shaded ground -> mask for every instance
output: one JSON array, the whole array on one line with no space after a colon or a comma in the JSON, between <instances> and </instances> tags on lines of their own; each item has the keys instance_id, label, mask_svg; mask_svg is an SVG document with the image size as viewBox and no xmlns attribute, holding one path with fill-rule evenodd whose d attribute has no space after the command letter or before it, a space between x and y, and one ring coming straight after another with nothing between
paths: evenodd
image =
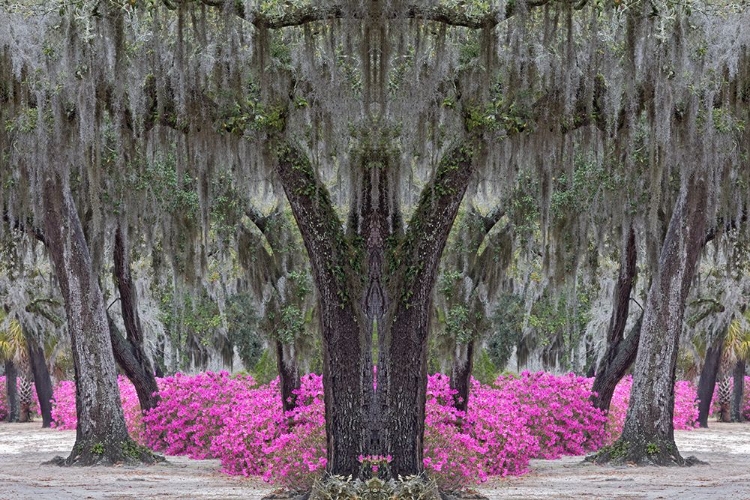
<instances>
[{"instance_id":1,"label":"shaded ground","mask_svg":"<svg viewBox=\"0 0 750 500\"><path fill-rule=\"evenodd\" d=\"M75 431L61 431L50 429L41 429L41 421L24 424L0 423L0 500L53 500L110 499L114 500L137 499L244 499L255 500L270 492L270 488L260 480L231 477L219 472L220 465L218 460L192 460L185 457L168 457L168 463L136 467L63 467L41 464L57 455L68 456L75 441Z\"/></svg>"},{"instance_id":2,"label":"shaded ground","mask_svg":"<svg viewBox=\"0 0 750 500\"><path fill-rule=\"evenodd\" d=\"M28 424L14 424L0 423L0 500L33 499L77 500L82 499L259 499L272 490L260 480L231 477L220 473L218 460L195 461L182 457L169 457L169 464L135 467L64 468L40 464L58 455L67 455L73 446L75 431L41 430L41 422ZM479 490L491 499L705 499L709 498L738 500L750 499L750 424L723 424L710 422L711 430L676 431L677 444L684 456L693 455L710 464L686 468L630 467L599 466L581 463L581 457L569 457L555 461L533 460L531 473L524 477L492 480Z\"/></svg>"},{"instance_id":3,"label":"shaded ground","mask_svg":"<svg viewBox=\"0 0 750 500\"><path fill-rule=\"evenodd\" d=\"M567 457L556 461L532 460L531 466L532 472L524 477L492 480L478 490L491 499L592 499L730 499L735 500L750 499L750 423L732 424L709 422L710 429L697 429L693 431L675 431L678 448L684 457L692 455L709 464L690 467L664 467L600 466L582 462L581 457Z\"/></svg>"}]
</instances>

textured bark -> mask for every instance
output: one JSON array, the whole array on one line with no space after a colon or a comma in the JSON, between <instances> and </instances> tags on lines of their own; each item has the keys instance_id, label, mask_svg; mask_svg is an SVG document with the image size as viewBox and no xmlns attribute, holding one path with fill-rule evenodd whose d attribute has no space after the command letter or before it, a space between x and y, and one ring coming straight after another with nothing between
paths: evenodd
<instances>
[{"instance_id":1,"label":"textured bark","mask_svg":"<svg viewBox=\"0 0 750 500\"><path fill-rule=\"evenodd\" d=\"M359 307L354 299L357 286L353 281L355 274L349 268L349 248L326 189L318 179L305 155L294 146L284 143L276 145L276 171L281 181L306 247L311 264L314 281L319 293L320 315L323 350L323 375L326 424L328 473L345 476L358 476L360 467L358 456L364 453L367 427L365 416L370 410L373 379L367 337L369 333ZM370 393L366 400L366 390Z\"/></svg>"},{"instance_id":2,"label":"textured bark","mask_svg":"<svg viewBox=\"0 0 750 500\"><path fill-rule=\"evenodd\" d=\"M708 188L706 179L700 172L691 174L675 206L660 254L658 268L651 286L644 312L642 331L634 371L634 376L630 402L622 434L615 444L599 455L599 461L613 460L638 463L685 464L674 441L673 415L674 409L674 386L677 354L686 300L706 233Z\"/></svg>"},{"instance_id":3,"label":"textured bark","mask_svg":"<svg viewBox=\"0 0 750 500\"><path fill-rule=\"evenodd\" d=\"M379 152L368 152L355 211L349 215L349 235L344 235L341 222L333 209L326 189L319 181L303 153L290 144L276 145L277 170L310 257L314 280L319 292L324 359L324 379L329 473L358 476L360 467L357 458L361 454L390 454L393 458L389 471L395 476L418 475L423 469L422 463L427 371L427 339L434 287L440 257L473 169L472 157L476 144L462 144L447 154L432 182L425 188L407 232L402 234L400 215L392 209L393 188L382 164L387 164L388 157L374 158ZM377 389L374 391L372 341L375 327L378 335Z\"/></svg>"},{"instance_id":4,"label":"textured bark","mask_svg":"<svg viewBox=\"0 0 750 500\"><path fill-rule=\"evenodd\" d=\"M383 427L383 442L388 453L392 455L391 472L395 477L419 474L423 471L423 448L427 371L427 343L433 294L440 258L474 167L473 157L478 146L471 142L465 142L451 150L442 160L435 177L424 190L406 233L393 258L402 264L391 277L390 291L395 300L383 331L378 368L378 394L387 406L387 418Z\"/></svg>"},{"instance_id":5,"label":"textured bark","mask_svg":"<svg viewBox=\"0 0 750 500\"><path fill-rule=\"evenodd\" d=\"M37 395L39 406L42 416L43 428L47 428L51 426L52 421L51 408L51 400L53 396L53 389L50 374L46 362L43 348L35 338L30 333L25 333L28 355Z\"/></svg>"},{"instance_id":6,"label":"textured bark","mask_svg":"<svg viewBox=\"0 0 750 500\"><path fill-rule=\"evenodd\" d=\"M118 364L135 388L142 412L154 408L158 403L160 398L152 364L145 352L143 343L144 338L137 308L137 298L135 288L132 281L129 257L122 230L118 225L115 235L114 256L114 278L120 297L120 305L127 338L123 338L108 316L113 353Z\"/></svg>"},{"instance_id":7,"label":"textured bark","mask_svg":"<svg viewBox=\"0 0 750 500\"><path fill-rule=\"evenodd\" d=\"M15 364L12 360L6 360L5 363L6 389L8 405L8 411L7 422L19 422L20 408L17 387L17 381L18 373Z\"/></svg>"},{"instance_id":8,"label":"textured bark","mask_svg":"<svg viewBox=\"0 0 750 500\"><path fill-rule=\"evenodd\" d=\"M636 274L637 253L636 249L635 230L631 227L628 233L617 283L615 287L613 301L614 305L607 336L607 349L597 368L592 390L591 402L594 406L604 411L608 411L615 388L635 360L641 329L641 317L626 339L624 335L629 312L630 298Z\"/></svg>"},{"instance_id":9,"label":"textured bark","mask_svg":"<svg viewBox=\"0 0 750 500\"><path fill-rule=\"evenodd\" d=\"M733 393L731 415L732 422L743 422L742 409L744 386L744 380L746 369L746 364L744 359L739 359L736 364L733 371Z\"/></svg>"},{"instance_id":10,"label":"textured bark","mask_svg":"<svg viewBox=\"0 0 750 500\"><path fill-rule=\"evenodd\" d=\"M708 428L708 417L711 410L711 404L718 374L721 363L722 351L725 335L719 335L707 349L705 360L701 371L697 389L697 394L699 414L699 426L703 428Z\"/></svg>"},{"instance_id":11,"label":"textured bark","mask_svg":"<svg viewBox=\"0 0 750 500\"><path fill-rule=\"evenodd\" d=\"M465 412L467 410L470 390L471 386L471 375L473 367L473 357L475 342L473 338L470 342L456 345L453 360L451 374L451 388L457 391L454 397L454 406L457 410Z\"/></svg>"},{"instance_id":12,"label":"textured bark","mask_svg":"<svg viewBox=\"0 0 750 500\"><path fill-rule=\"evenodd\" d=\"M132 451L139 449L129 438L121 405L109 330L102 295L92 265L80 220L67 183L58 172L50 172L43 182L43 205L45 236L47 246L64 299L72 348L76 385L76 409L77 417L76 442L70 455L63 463L70 465L84 465L128 462L144 458Z\"/></svg>"},{"instance_id":13,"label":"textured bark","mask_svg":"<svg viewBox=\"0 0 750 500\"><path fill-rule=\"evenodd\" d=\"M284 412L292 410L296 407L296 396L293 392L300 387L299 370L293 344L285 344L276 340L277 364L280 380L282 404Z\"/></svg>"}]
</instances>

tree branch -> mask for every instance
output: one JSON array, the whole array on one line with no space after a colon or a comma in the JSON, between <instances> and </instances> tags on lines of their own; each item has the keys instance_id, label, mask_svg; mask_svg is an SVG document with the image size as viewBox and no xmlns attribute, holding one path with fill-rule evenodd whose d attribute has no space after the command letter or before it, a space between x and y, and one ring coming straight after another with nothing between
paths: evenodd
<instances>
[{"instance_id":1,"label":"tree branch","mask_svg":"<svg viewBox=\"0 0 750 500\"><path fill-rule=\"evenodd\" d=\"M313 22L344 18L365 20L372 16L367 14L366 9L346 9L343 5L291 7L281 15L265 14L257 11L247 12L242 1L236 0L201 0L204 5L222 9L250 22L260 29L278 29L288 27L299 26ZM387 19L405 18L432 21L452 26L474 29L491 29L504 20L513 16L520 11L520 3L516 1L508 1L504 9L497 9L478 14L469 14L466 9L441 6L410 5L400 12L384 14ZM522 4L526 9L544 6L552 0L528 0ZM580 9L586 4L586 0L575 2L575 8ZM173 9L177 7L171 0L164 0L165 5Z\"/></svg>"},{"instance_id":2,"label":"tree branch","mask_svg":"<svg viewBox=\"0 0 750 500\"><path fill-rule=\"evenodd\" d=\"M288 142L276 139L275 143L276 171L280 179L309 255L312 269L319 292L343 306L345 302L354 298L347 295L352 288L350 281L356 275L347 268L356 260L353 249L345 237L342 224L333 207L328 190L318 178L308 158L302 150Z\"/></svg>"},{"instance_id":3,"label":"tree branch","mask_svg":"<svg viewBox=\"0 0 750 500\"><path fill-rule=\"evenodd\" d=\"M469 181L475 169L475 155L479 146L479 140L472 138L462 142L446 154L442 159L435 175L430 183L423 188L418 205L409 223L405 236L395 252L393 262L401 268L397 274L403 277L400 286L403 300L408 304L412 301L412 297L418 301L431 292L437 266Z\"/></svg>"}]
</instances>

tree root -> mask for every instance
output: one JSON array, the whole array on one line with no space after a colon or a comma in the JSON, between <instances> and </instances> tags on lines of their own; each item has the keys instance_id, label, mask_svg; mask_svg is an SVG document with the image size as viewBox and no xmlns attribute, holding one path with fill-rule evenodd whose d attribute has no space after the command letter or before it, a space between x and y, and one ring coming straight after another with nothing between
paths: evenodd
<instances>
[{"instance_id":1,"label":"tree root","mask_svg":"<svg viewBox=\"0 0 750 500\"><path fill-rule=\"evenodd\" d=\"M121 464L132 465L151 465L167 461L164 457L155 453L147 447L137 444L129 438L121 441L108 442L84 443L76 442L70 455L66 458L58 456L43 464L63 466L95 466L99 465L108 466Z\"/></svg>"}]
</instances>

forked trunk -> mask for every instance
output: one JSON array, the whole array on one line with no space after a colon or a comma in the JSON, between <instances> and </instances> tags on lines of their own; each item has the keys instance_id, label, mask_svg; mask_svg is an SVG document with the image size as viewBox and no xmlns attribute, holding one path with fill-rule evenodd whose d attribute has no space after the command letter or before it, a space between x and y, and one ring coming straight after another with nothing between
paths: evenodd
<instances>
[{"instance_id":1,"label":"forked trunk","mask_svg":"<svg viewBox=\"0 0 750 500\"><path fill-rule=\"evenodd\" d=\"M50 172L43 185L45 240L64 299L72 348L76 385L76 410L77 418L76 441L72 451L64 463L83 465L132 461L142 459L128 435L121 405L109 330L102 295L92 265L88 248L69 186L59 172Z\"/></svg>"},{"instance_id":2,"label":"forked trunk","mask_svg":"<svg viewBox=\"0 0 750 500\"><path fill-rule=\"evenodd\" d=\"M122 228L118 226L115 234L114 257L114 277L120 297L121 310L127 338L123 338L109 317L110 332L114 356L118 364L135 388L142 412L156 407L160 399L157 385L152 364L145 352L142 328L137 308L137 299L135 287L132 281L129 257Z\"/></svg>"},{"instance_id":3,"label":"forked trunk","mask_svg":"<svg viewBox=\"0 0 750 500\"><path fill-rule=\"evenodd\" d=\"M686 300L705 238L707 223L708 188L706 179L700 171L690 175L674 209L661 251L658 268L649 293L644 312L642 331L634 371L634 376L630 402L622 434L618 441L606 452L600 454L599 461L613 460L639 463L684 464L674 441L673 415L674 411L674 388L677 354Z\"/></svg>"},{"instance_id":4,"label":"forked trunk","mask_svg":"<svg viewBox=\"0 0 750 500\"><path fill-rule=\"evenodd\" d=\"M610 322L607 338L607 349L597 368L592 389L591 401L594 406L604 411L608 411L615 388L635 360L642 324L642 317L638 319L627 338L623 337L629 312L630 298L636 273L637 255L636 250L635 232L631 225L624 250L619 276L614 292L614 306Z\"/></svg>"}]
</instances>

